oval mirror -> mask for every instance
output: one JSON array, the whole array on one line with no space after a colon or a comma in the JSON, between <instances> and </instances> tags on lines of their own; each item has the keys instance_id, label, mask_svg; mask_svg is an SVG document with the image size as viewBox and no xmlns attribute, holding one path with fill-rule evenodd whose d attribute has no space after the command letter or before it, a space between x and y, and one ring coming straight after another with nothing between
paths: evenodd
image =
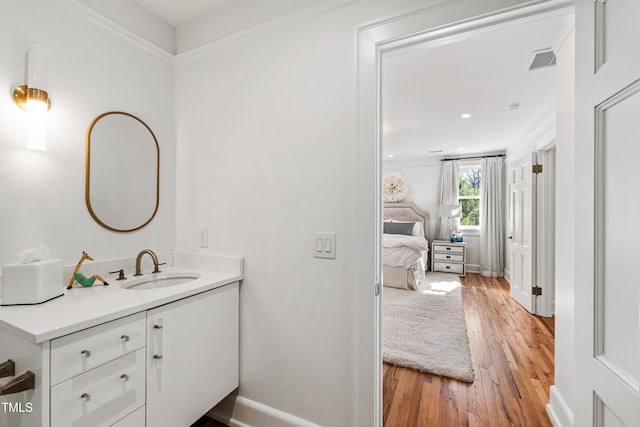
<instances>
[{"instance_id":1,"label":"oval mirror","mask_svg":"<svg viewBox=\"0 0 640 427\"><path fill-rule=\"evenodd\" d=\"M159 147L155 136L150 128L136 116L123 112L107 112L94 119L87 131L86 150L86 202L89 212L96 222L112 231L125 232L137 230L148 224L156 214L159 202Z\"/></svg>"}]
</instances>

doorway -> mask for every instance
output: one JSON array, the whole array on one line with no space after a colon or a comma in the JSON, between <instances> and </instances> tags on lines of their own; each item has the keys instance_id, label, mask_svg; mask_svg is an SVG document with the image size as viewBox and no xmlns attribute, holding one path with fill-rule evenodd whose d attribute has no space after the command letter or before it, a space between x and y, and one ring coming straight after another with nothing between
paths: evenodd
<instances>
[{"instance_id":1,"label":"doorway","mask_svg":"<svg viewBox=\"0 0 640 427\"><path fill-rule=\"evenodd\" d=\"M375 236L374 260L362 261L367 268L360 272L360 283L371 283L371 287L362 285L357 289L359 325L365 333L359 335L356 344L356 359L367 362L358 364L358 391L355 396L361 404L355 410L362 425L367 424L368 417L362 409L372 405L374 417L368 425L381 426L381 409L382 391L380 339L381 309L380 285L381 269L380 246L380 232L382 220L382 206L380 194L382 170L382 136L380 126L380 59L383 54L403 46L440 39L446 36L453 36L485 30L494 25L512 22L516 19L526 19L544 13L553 13L571 6L570 2L549 1L524 8L517 7L498 12L479 10L483 7L477 5L448 3L440 7L438 16L433 16L431 9L413 13L401 18L362 28L358 33L358 125L359 129L358 148L363 155L358 157L357 180L360 188L374 190L370 192L359 191L358 196L359 206L368 206L374 214L359 222L364 234L371 233ZM367 385L372 385L373 396L364 391ZM375 350L373 357L369 356L372 345ZM365 319L370 319L370 323L364 325ZM481 15L483 19L472 19Z\"/></svg>"}]
</instances>

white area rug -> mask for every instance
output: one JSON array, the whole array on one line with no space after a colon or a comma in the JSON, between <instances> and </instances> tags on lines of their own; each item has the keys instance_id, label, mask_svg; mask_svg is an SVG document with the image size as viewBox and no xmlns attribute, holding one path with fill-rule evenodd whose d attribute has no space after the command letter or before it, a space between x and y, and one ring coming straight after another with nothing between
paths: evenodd
<instances>
[{"instance_id":1,"label":"white area rug","mask_svg":"<svg viewBox=\"0 0 640 427\"><path fill-rule=\"evenodd\" d=\"M383 362L473 383L474 373L464 314L459 277L454 274L428 272L426 279L421 282L417 290L406 290L385 287L383 291L383 334Z\"/></svg>"}]
</instances>

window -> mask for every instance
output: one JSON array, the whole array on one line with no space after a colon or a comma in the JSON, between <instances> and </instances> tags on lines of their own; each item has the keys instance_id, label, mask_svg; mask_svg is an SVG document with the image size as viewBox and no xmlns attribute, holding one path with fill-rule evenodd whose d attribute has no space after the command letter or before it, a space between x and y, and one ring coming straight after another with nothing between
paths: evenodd
<instances>
[{"instance_id":1,"label":"window","mask_svg":"<svg viewBox=\"0 0 640 427\"><path fill-rule=\"evenodd\" d=\"M461 166L459 172L459 187L458 192L459 204L461 205L462 215L460 219L460 224L461 228L479 228L480 222L480 196L481 168L478 164L471 166Z\"/></svg>"}]
</instances>

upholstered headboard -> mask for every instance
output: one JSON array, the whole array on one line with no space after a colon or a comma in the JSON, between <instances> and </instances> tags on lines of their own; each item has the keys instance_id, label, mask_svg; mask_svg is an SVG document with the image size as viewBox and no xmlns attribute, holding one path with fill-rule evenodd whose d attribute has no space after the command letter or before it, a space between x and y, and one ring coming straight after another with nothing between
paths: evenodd
<instances>
[{"instance_id":1,"label":"upholstered headboard","mask_svg":"<svg viewBox=\"0 0 640 427\"><path fill-rule=\"evenodd\" d=\"M383 219L393 219L401 221L412 221L421 222L425 231L425 236L429 241L430 237L429 223L430 225L430 217L429 213L419 208L413 203L400 202L396 203L385 203L383 211Z\"/></svg>"}]
</instances>

